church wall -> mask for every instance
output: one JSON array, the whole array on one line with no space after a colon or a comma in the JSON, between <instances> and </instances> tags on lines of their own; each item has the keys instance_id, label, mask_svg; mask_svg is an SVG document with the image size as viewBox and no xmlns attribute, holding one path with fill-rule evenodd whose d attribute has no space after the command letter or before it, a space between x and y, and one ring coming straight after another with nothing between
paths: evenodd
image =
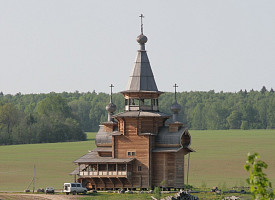
<instances>
[{"instance_id":1,"label":"church wall","mask_svg":"<svg viewBox=\"0 0 275 200\"><path fill-rule=\"evenodd\" d=\"M133 136L137 135L137 119L135 118L129 118L125 119L124 124L125 122L124 128L125 126L124 135Z\"/></svg>"},{"instance_id":2,"label":"church wall","mask_svg":"<svg viewBox=\"0 0 275 200\"><path fill-rule=\"evenodd\" d=\"M175 153L175 160L176 170L175 175L176 173L175 180L175 186L173 187L179 188L183 188L184 184L184 157L187 152L186 151L182 149L182 150L178 151L180 152Z\"/></svg>"},{"instance_id":3,"label":"church wall","mask_svg":"<svg viewBox=\"0 0 275 200\"><path fill-rule=\"evenodd\" d=\"M152 185L155 186L164 186L160 184L162 183L161 182L165 181L165 187L170 187L183 188L184 186L184 151L180 151L176 153L157 153L157 152L152 154L152 172L153 170L152 179Z\"/></svg>"},{"instance_id":4,"label":"church wall","mask_svg":"<svg viewBox=\"0 0 275 200\"><path fill-rule=\"evenodd\" d=\"M164 123L166 119L162 118L157 118L149 117L151 118L145 117L141 117L137 118L133 118L119 119L119 131L125 135L133 135L143 133L152 133L157 134L158 132L159 127L165 126L164 125Z\"/></svg>"},{"instance_id":5,"label":"church wall","mask_svg":"<svg viewBox=\"0 0 275 200\"><path fill-rule=\"evenodd\" d=\"M138 187L145 188L149 187L149 157L150 153L149 148L150 145L149 140L149 136L141 136L135 135L131 132L128 132L128 135L124 136L123 135L115 137L115 150L114 148L115 154L115 158L136 158L136 159L133 164L132 175L132 181L133 187ZM141 171L137 170L139 165L141 167ZM134 151L134 156L133 154Z\"/></svg>"},{"instance_id":6,"label":"church wall","mask_svg":"<svg viewBox=\"0 0 275 200\"><path fill-rule=\"evenodd\" d=\"M164 124L165 119L161 118L148 118L142 117L144 118L139 118L138 120L139 124L138 133L152 133L157 134L158 132L159 127L162 127Z\"/></svg>"},{"instance_id":7,"label":"church wall","mask_svg":"<svg viewBox=\"0 0 275 200\"><path fill-rule=\"evenodd\" d=\"M153 118L141 118L140 120L139 118L140 129L140 133L154 133L154 122Z\"/></svg>"}]
</instances>

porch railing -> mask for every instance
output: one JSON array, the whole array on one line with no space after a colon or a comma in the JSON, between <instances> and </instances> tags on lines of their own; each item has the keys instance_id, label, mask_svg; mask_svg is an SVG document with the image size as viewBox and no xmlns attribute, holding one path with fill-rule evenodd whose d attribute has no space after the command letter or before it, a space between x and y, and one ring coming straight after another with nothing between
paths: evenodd
<instances>
[{"instance_id":1,"label":"porch railing","mask_svg":"<svg viewBox=\"0 0 275 200\"><path fill-rule=\"evenodd\" d=\"M121 176L126 177L131 176L131 172L123 171L81 171L80 174L80 176L94 176L92 177L106 176L111 177L111 176L115 177L116 176Z\"/></svg>"}]
</instances>

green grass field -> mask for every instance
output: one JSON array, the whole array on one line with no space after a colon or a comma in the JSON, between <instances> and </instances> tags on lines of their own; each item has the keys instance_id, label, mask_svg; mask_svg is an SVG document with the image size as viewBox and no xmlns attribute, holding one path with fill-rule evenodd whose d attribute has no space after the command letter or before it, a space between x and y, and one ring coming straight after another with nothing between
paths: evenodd
<instances>
[{"instance_id":1,"label":"green grass field","mask_svg":"<svg viewBox=\"0 0 275 200\"><path fill-rule=\"evenodd\" d=\"M225 187L240 186L245 186L245 180L248 176L243 167L247 158L247 152L257 152L261 155L261 159L267 162L269 166L266 172L271 181L275 184L275 130L250 130L246 131L240 130L211 131L211 130L204 131L190 130L192 141L191 147L197 151L191 154L190 163L189 184L199 187L204 186L210 187L215 186ZM0 191L22 191L27 188L31 181L33 176L33 166L36 165L36 188L44 188L47 186L52 186L57 189L61 189L64 182L73 182L75 177L68 175L75 167L73 161L91 150L95 147L94 141L95 133L88 133L88 141L82 142L54 143L22 145L0 146Z\"/></svg>"},{"instance_id":2,"label":"green grass field","mask_svg":"<svg viewBox=\"0 0 275 200\"><path fill-rule=\"evenodd\" d=\"M189 130L192 137L192 141L191 147L197 151L191 154L190 163L189 184L199 186L199 187L207 183L207 187L220 186L228 187L237 186L244 186L246 183L245 179L248 177L248 173L242 168L247 159L247 153L250 152L252 153L257 152L261 155L261 160L265 161L268 165L268 169L265 171L271 181L275 184L275 130L209 130L205 131Z\"/></svg>"},{"instance_id":3,"label":"green grass field","mask_svg":"<svg viewBox=\"0 0 275 200\"><path fill-rule=\"evenodd\" d=\"M96 147L94 141L96 133L88 133L87 135L88 141L80 142L55 143L35 144L0 146L0 191L23 191L30 183L32 179L34 171L34 163L36 166L36 188L44 188L47 186L52 186L57 189L62 189L64 182L73 182L75 177L67 175L74 170L76 166L73 162L75 160L86 153Z\"/></svg>"}]
</instances>

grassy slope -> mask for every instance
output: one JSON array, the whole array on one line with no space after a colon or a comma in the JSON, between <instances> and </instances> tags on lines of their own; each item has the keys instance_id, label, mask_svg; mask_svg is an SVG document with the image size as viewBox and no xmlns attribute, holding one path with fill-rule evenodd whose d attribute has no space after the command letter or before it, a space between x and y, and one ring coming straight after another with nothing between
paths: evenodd
<instances>
[{"instance_id":1,"label":"grassy slope","mask_svg":"<svg viewBox=\"0 0 275 200\"><path fill-rule=\"evenodd\" d=\"M10 190L11 191L23 191L31 182L33 175L33 166L36 165L36 188L51 186L58 189L62 188L64 182L70 182L74 181L74 177L67 174L73 171L76 166L72 162L89 151L95 148L94 139L96 133L88 133L88 141L82 142L53 143L20 145L0 146L0 191ZM30 189L32 189L31 185Z\"/></svg>"},{"instance_id":2,"label":"grassy slope","mask_svg":"<svg viewBox=\"0 0 275 200\"><path fill-rule=\"evenodd\" d=\"M227 186L242 186L245 184L245 180L248 176L248 173L242 168L247 158L247 153L249 152L253 153L258 152L263 160L269 165L266 171L271 181L275 184L275 130L250 130L246 131L242 130L211 130L203 131L189 130L192 137L192 143L191 147L197 151L191 154L190 165L189 184L193 184L200 187L204 181L208 187L217 186L223 186L225 181Z\"/></svg>"},{"instance_id":3,"label":"grassy slope","mask_svg":"<svg viewBox=\"0 0 275 200\"><path fill-rule=\"evenodd\" d=\"M247 152L259 152L262 160L266 161L269 165L267 173L274 185L275 183L275 130L251 130L247 131L237 130L215 131L201 131L189 130L192 137L192 143L191 147L197 151L191 154L190 166L189 183L200 187L204 181L210 187L218 185L223 186L225 181L226 186L243 185L248 174L243 170L243 166L247 158ZM73 176L68 175L75 167L72 162L95 147L94 141L95 133L88 133L89 141L81 142L41 144L22 145L0 146L0 191L23 191L29 184L33 175L33 165L36 164L36 171L37 181L36 188L41 187L52 186L57 189L61 189L64 182L70 182L74 180Z\"/></svg>"}]
</instances>

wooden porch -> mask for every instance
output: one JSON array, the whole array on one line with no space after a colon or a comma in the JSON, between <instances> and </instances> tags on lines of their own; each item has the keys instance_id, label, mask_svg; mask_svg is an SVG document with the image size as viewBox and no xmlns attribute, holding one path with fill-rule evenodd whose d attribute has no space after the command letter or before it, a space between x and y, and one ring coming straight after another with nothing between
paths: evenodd
<instances>
[{"instance_id":1,"label":"wooden porch","mask_svg":"<svg viewBox=\"0 0 275 200\"><path fill-rule=\"evenodd\" d=\"M80 170L79 171L79 178L128 178L126 179L131 178L132 174L132 165L127 163L121 164L120 162L119 164L117 163L109 164L111 163L98 163L96 164L85 164L84 169Z\"/></svg>"}]
</instances>

